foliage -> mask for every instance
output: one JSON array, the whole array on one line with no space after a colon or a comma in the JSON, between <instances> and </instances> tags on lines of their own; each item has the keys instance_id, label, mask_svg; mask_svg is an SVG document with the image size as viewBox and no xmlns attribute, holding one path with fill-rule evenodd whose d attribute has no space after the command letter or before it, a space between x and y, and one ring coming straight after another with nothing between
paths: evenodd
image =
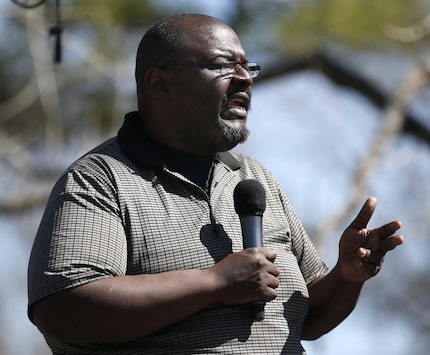
<instances>
[{"instance_id":1,"label":"foliage","mask_svg":"<svg viewBox=\"0 0 430 355\"><path fill-rule=\"evenodd\" d=\"M147 24L151 23L162 15L150 1L128 0L94 0L90 1L82 0L77 0L72 2L76 16L74 16L73 22L78 25L88 23L107 30L114 26L118 26L128 30L138 28L140 29Z\"/></svg>"},{"instance_id":2,"label":"foliage","mask_svg":"<svg viewBox=\"0 0 430 355\"><path fill-rule=\"evenodd\" d=\"M286 11L280 15L277 24L280 34L281 42L288 50L298 53L311 53L322 49L327 45L335 43L358 48L389 46L398 46L398 42L387 37L385 31L386 25L408 26L417 22L423 17L424 4L422 0L392 0L388 3L381 0L305 0L302 5Z\"/></svg>"}]
</instances>

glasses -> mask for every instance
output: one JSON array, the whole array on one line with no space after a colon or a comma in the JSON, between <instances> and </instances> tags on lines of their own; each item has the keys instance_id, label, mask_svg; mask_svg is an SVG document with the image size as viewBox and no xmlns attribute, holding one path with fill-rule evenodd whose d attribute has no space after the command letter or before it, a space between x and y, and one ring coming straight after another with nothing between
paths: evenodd
<instances>
[{"instance_id":1,"label":"glasses","mask_svg":"<svg viewBox=\"0 0 430 355\"><path fill-rule=\"evenodd\" d=\"M258 76L260 70L260 66L256 63L244 62L246 63L234 62L212 63L178 61L180 62L168 62L157 67L164 69L171 66L185 66L201 68L212 70L218 70L222 76L235 76L241 68L247 71L251 78L254 78Z\"/></svg>"}]
</instances>

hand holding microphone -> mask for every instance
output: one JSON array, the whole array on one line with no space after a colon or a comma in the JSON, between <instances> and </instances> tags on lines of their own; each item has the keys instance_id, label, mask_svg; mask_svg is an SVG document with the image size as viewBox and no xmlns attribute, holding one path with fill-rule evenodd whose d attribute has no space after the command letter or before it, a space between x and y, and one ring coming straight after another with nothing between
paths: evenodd
<instances>
[{"instance_id":1,"label":"hand holding microphone","mask_svg":"<svg viewBox=\"0 0 430 355\"><path fill-rule=\"evenodd\" d=\"M250 303L253 320L263 320L265 316L264 309L265 301L271 301L277 296L276 289L279 284L278 276L280 272L274 263L276 256L276 252L268 248L263 247L262 228L262 216L266 205L264 188L257 180L244 180L237 185L234 192L234 202L236 211L239 215L241 224L244 250L230 254L209 269L211 277L215 286L214 302L229 305L234 305Z\"/></svg>"},{"instance_id":2,"label":"hand holding microphone","mask_svg":"<svg viewBox=\"0 0 430 355\"><path fill-rule=\"evenodd\" d=\"M263 247L262 220L263 214L266 208L266 196L264 188L257 180L250 179L239 182L234 191L234 203L235 209L239 216L241 225L244 249ZM265 301L256 301L251 304L253 319L259 321L263 320L265 317L265 313L264 309L265 305ZM278 275L277 269L274 273ZM273 262L274 258L270 261Z\"/></svg>"}]
</instances>

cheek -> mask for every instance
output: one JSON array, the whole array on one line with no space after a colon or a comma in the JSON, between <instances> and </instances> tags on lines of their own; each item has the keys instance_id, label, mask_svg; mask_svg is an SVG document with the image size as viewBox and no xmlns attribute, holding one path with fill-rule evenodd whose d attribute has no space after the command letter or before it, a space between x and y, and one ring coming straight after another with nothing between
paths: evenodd
<instances>
[{"instance_id":1,"label":"cheek","mask_svg":"<svg viewBox=\"0 0 430 355\"><path fill-rule=\"evenodd\" d=\"M177 95L176 100L178 108L199 112L205 111L206 112L220 111L223 105L226 101L230 80L215 76L209 79L204 75L197 75L181 85L176 87L176 91Z\"/></svg>"},{"instance_id":2,"label":"cheek","mask_svg":"<svg viewBox=\"0 0 430 355\"><path fill-rule=\"evenodd\" d=\"M216 87L212 87L205 90L201 90L196 93L194 97L195 109L210 112L215 112L219 113L223 108L227 100L227 96L225 91L221 89L221 90Z\"/></svg>"}]
</instances>

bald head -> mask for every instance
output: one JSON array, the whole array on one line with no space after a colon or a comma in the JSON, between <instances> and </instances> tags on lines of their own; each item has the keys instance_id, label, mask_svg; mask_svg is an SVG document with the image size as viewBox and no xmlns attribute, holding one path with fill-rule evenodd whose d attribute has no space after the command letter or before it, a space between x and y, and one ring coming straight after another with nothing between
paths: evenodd
<instances>
[{"instance_id":1,"label":"bald head","mask_svg":"<svg viewBox=\"0 0 430 355\"><path fill-rule=\"evenodd\" d=\"M161 19L152 26L150 28L143 37L138 47L136 63L136 80L139 88L145 70L147 69L178 58L181 54L188 53L190 49L195 48L200 40L210 41L214 27L224 27L233 31L227 24L215 18L206 15L198 14L181 14Z\"/></svg>"}]
</instances>

